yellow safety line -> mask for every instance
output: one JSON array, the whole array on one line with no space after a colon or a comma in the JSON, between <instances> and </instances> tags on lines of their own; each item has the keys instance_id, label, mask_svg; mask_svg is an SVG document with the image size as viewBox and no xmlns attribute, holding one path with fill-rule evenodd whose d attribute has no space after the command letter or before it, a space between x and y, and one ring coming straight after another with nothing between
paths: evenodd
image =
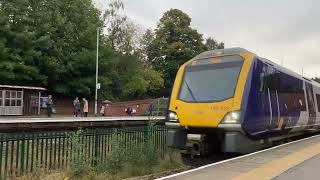
<instances>
[{"instance_id":1,"label":"yellow safety line","mask_svg":"<svg viewBox=\"0 0 320 180\"><path fill-rule=\"evenodd\" d=\"M268 180L273 178L279 175L289 169L320 153L320 143L314 145L308 146L305 148L299 151L290 154L284 157L270 162L252 170L248 172L239 175L234 178L230 179L233 180Z\"/></svg>"}]
</instances>

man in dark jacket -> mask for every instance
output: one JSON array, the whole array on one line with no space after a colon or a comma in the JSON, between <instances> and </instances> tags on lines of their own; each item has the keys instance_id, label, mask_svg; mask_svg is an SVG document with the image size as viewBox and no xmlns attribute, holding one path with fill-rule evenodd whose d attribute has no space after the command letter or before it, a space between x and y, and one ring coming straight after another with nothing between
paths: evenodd
<instances>
[{"instance_id":1,"label":"man in dark jacket","mask_svg":"<svg viewBox=\"0 0 320 180\"><path fill-rule=\"evenodd\" d=\"M52 117L51 116L53 112L53 104L52 95L49 95L48 98L48 100L46 104L47 106L47 111L48 117Z\"/></svg>"},{"instance_id":2,"label":"man in dark jacket","mask_svg":"<svg viewBox=\"0 0 320 180\"><path fill-rule=\"evenodd\" d=\"M74 112L74 117L78 117L80 112L81 107L80 106L80 102L77 96L73 102Z\"/></svg>"}]
</instances>

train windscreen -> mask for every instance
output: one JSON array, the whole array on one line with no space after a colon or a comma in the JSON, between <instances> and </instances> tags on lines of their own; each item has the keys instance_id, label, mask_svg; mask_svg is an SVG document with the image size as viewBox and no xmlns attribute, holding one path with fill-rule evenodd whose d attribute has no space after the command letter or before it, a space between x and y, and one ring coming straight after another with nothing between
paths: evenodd
<instances>
[{"instance_id":1,"label":"train windscreen","mask_svg":"<svg viewBox=\"0 0 320 180\"><path fill-rule=\"evenodd\" d=\"M221 101L233 97L242 65L243 61L242 57L238 56L226 56L222 57L218 57L205 59L195 60L191 64L187 65L185 71L183 79L180 90L179 99L188 102L208 102Z\"/></svg>"}]
</instances>

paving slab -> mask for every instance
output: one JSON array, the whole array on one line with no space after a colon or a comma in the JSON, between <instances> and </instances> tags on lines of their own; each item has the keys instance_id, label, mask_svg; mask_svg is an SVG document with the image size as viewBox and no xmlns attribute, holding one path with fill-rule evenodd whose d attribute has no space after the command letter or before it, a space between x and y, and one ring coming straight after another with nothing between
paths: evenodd
<instances>
[{"instance_id":1,"label":"paving slab","mask_svg":"<svg viewBox=\"0 0 320 180\"><path fill-rule=\"evenodd\" d=\"M320 179L320 155L317 155L312 158L308 160L307 160L300 164L286 171L273 179L274 180L315 180Z\"/></svg>"},{"instance_id":2,"label":"paving slab","mask_svg":"<svg viewBox=\"0 0 320 180\"><path fill-rule=\"evenodd\" d=\"M320 135L319 135L305 139L293 142L283 145L265 150L247 155L216 163L185 172L163 178L164 179L180 180L185 179L189 180L190 179L213 180L216 179L220 180L237 178L244 174L245 174L266 165L274 162L280 159L290 158L288 156L304 150L311 146L316 145L320 143ZM289 169L286 173L275 178L288 178L284 180L286 180L296 175L295 173L299 173L307 170L313 171L315 167L310 165L313 163L313 160L309 163L306 162L306 165L300 168L297 165L297 172L293 168L294 173L292 173ZM320 154L319 158L315 158L318 164L316 166L320 176L320 158ZM293 160L305 157L298 154L293 157L291 155L291 160ZM300 177L295 179L304 179L309 177L305 177L302 174ZM310 172L311 176L313 174ZM272 167L269 168L272 169Z\"/></svg>"}]
</instances>

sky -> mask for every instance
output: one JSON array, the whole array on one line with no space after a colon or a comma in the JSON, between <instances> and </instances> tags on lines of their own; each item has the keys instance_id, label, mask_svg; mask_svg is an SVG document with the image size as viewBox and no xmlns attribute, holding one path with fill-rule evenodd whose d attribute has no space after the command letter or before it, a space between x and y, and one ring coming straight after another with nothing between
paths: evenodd
<instances>
[{"instance_id":1,"label":"sky","mask_svg":"<svg viewBox=\"0 0 320 180\"><path fill-rule=\"evenodd\" d=\"M216 40L225 42L225 48L234 47L241 47L253 52L260 56L268 59L298 73L310 78L315 77L320 77L320 1L316 0L270 0L266 1L258 0L163 0L123 0L125 8L125 14L132 20L146 29L154 29L164 12L172 8L176 8L181 10L188 14L192 19L191 26L196 29L205 37L213 36ZM97 7L102 10L106 8L110 0L94 0Z\"/></svg>"}]
</instances>

